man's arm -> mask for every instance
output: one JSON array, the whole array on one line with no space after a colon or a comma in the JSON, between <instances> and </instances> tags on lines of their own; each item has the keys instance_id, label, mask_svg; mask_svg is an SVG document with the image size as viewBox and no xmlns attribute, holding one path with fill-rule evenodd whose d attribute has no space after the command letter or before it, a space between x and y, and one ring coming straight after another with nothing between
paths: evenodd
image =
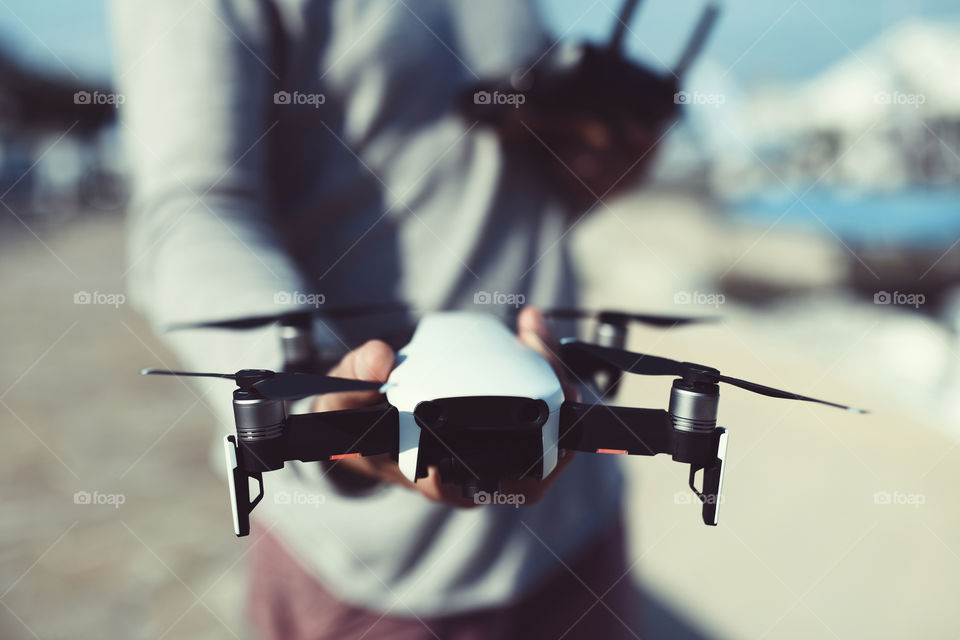
<instances>
[{"instance_id":1,"label":"man's arm","mask_svg":"<svg viewBox=\"0 0 960 640\"><path fill-rule=\"evenodd\" d=\"M122 124L135 185L135 197L130 218L129 266L131 297L160 331L175 323L284 312L291 307L276 292L307 289L294 264L290 261L271 217L264 170L272 126L270 115L276 77L278 41L266 4L225 0L201 2L190 0L114 0L113 8L117 47L119 91L125 96Z\"/></svg>"}]
</instances>

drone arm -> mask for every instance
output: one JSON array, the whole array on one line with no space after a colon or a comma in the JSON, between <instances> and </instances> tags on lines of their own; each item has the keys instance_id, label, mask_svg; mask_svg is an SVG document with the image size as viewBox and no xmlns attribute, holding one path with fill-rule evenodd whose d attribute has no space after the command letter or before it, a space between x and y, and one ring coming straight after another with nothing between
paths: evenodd
<instances>
[{"instance_id":1,"label":"drone arm","mask_svg":"<svg viewBox=\"0 0 960 640\"><path fill-rule=\"evenodd\" d=\"M387 453L397 457L397 441L398 418L396 408L385 404L365 408L288 416L282 423L282 434L264 438L264 428L249 428L246 440L241 434L225 436L224 444L235 535L244 537L250 533L249 514L264 497L263 472L282 468L285 461L298 460L305 462L323 461L348 456L366 456ZM252 501L249 488L250 477L258 483L258 494ZM267 425L266 430L275 430L276 425Z\"/></svg>"},{"instance_id":2,"label":"drone arm","mask_svg":"<svg viewBox=\"0 0 960 640\"><path fill-rule=\"evenodd\" d=\"M561 407L560 430L560 446L565 449L589 452L611 452L651 456L663 453L670 454L675 461L706 466L715 461L717 448L717 435L712 431L681 430L674 427L672 418L667 411L641 408L633 408L573 402L564 402Z\"/></svg>"},{"instance_id":3,"label":"drone arm","mask_svg":"<svg viewBox=\"0 0 960 640\"><path fill-rule=\"evenodd\" d=\"M284 436L285 444L284 459L308 462L321 461L350 456L367 456L389 453L396 457L398 442L397 436L398 414L396 408L386 404L357 409L293 415L287 418Z\"/></svg>"},{"instance_id":4,"label":"drone arm","mask_svg":"<svg viewBox=\"0 0 960 640\"><path fill-rule=\"evenodd\" d=\"M662 410L620 407L572 402L563 402L560 415L560 447L569 450L592 452L624 453L632 455L653 455L673 452L673 432L669 414Z\"/></svg>"},{"instance_id":5,"label":"drone arm","mask_svg":"<svg viewBox=\"0 0 960 640\"><path fill-rule=\"evenodd\" d=\"M728 432L721 427L709 430L676 429L669 411L567 402L561 406L560 427L560 448L595 453L618 453L653 456L662 453L670 454L674 461L690 464L689 485L702 503L702 516L704 524L716 526L721 499ZM696 474L703 471L702 489L698 490L695 484Z\"/></svg>"}]
</instances>

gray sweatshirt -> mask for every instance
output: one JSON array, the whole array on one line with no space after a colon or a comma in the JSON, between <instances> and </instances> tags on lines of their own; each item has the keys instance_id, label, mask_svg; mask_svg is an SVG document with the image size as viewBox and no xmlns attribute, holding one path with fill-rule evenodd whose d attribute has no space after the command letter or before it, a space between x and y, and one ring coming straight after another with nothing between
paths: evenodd
<instances>
[{"instance_id":1,"label":"gray sweatshirt","mask_svg":"<svg viewBox=\"0 0 960 640\"><path fill-rule=\"evenodd\" d=\"M474 296L481 291L522 294L528 304L567 305L575 301L563 217L544 186L506 155L493 133L460 118L452 106L476 81L508 73L551 45L527 1L344 0L114 0L114 19L118 49L118 90L125 95L123 126L135 181L135 201L130 215L129 286L132 298L185 366L208 371L281 366L276 328L239 332L212 330L168 331L172 324L276 313L320 304L334 306L402 300L420 308L474 308ZM402 615L441 615L503 604L527 592L569 560L620 513L620 473L608 457L580 455L538 505L518 509L507 504L462 511L429 502L415 492L388 485L360 498L339 494L317 464L293 464L265 476L267 495L253 516L293 551L303 565L343 600L368 609ZM321 321L321 340L337 347L391 331L387 317L382 325ZM224 433L233 430L229 384L212 380L193 387ZM223 536L231 535L225 495Z\"/></svg>"}]
</instances>

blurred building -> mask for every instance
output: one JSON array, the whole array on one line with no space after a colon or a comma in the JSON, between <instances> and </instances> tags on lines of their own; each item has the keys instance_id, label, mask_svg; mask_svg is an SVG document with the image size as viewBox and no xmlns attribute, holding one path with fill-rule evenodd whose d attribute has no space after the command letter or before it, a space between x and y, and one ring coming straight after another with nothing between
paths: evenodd
<instances>
[{"instance_id":1,"label":"blurred building","mask_svg":"<svg viewBox=\"0 0 960 640\"><path fill-rule=\"evenodd\" d=\"M116 128L118 107L124 99L107 88L36 70L22 63L7 50L0 48L0 198L15 216L22 218L56 220L71 217L82 211L120 209L126 201L126 184ZM9 221L14 216L4 216Z\"/></svg>"}]
</instances>

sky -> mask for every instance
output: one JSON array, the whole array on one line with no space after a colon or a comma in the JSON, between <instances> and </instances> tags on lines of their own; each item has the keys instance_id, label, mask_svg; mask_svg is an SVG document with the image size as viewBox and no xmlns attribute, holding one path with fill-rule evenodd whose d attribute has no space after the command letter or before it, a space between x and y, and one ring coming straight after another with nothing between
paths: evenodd
<instances>
[{"instance_id":1,"label":"sky","mask_svg":"<svg viewBox=\"0 0 960 640\"><path fill-rule=\"evenodd\" d=\"M960 3L956 0L728 0L712 37L701 59L730 77L748 85L774 80L790 82L810 77L897 22L908 18L949 19L960 22ZM91 79L108 80L112 66L106 0L0 0L0 42L20 57L42 67L65 74L73 73ZM643 0L632 25L627 49L633 57L653 65L669 66L679 52L704 4L704 0ZM608 37L622 0L535 0L549 29L557 36L602 41Z\"/></svg>"}]
</instances>

